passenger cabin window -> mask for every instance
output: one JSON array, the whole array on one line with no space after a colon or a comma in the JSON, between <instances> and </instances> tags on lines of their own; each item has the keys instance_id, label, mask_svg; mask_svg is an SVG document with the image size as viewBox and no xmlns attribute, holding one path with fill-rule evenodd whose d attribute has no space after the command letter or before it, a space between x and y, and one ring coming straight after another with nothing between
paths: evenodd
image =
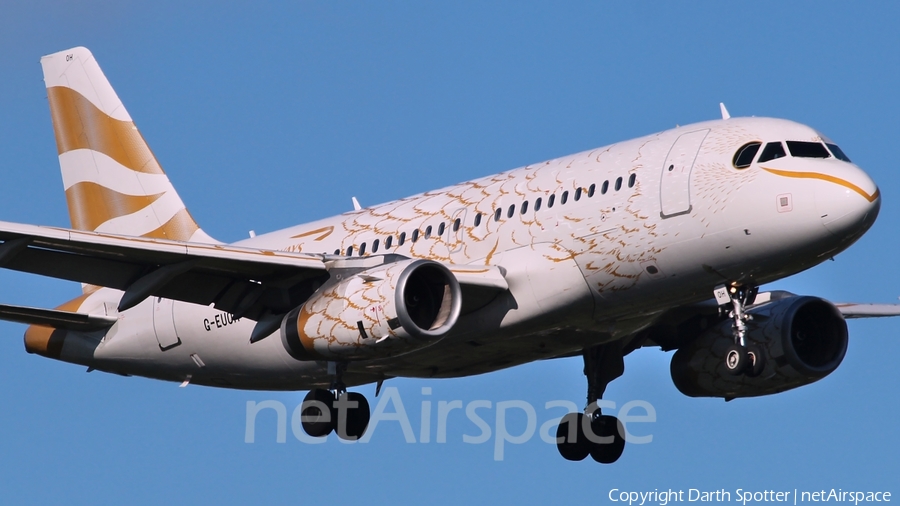
<instances>
[{"instance_id":1,"label":"passenger cabin window","mask_svg":"<svg viewBox=\"0 0 900 506\"><path fill-rule=\"evenodd\" d=\"M552 208L555 202L555 194L551 194L549 198L548 199L548 208Z\"/></svg>"},{"instance_id":2,"label":"passenger cabin window","mask_svg":"<svg viewBox=\"0 0 900 506\"><path fill-rule=\"evenodd\" d=\"M419 230L417 229L415 229L412 234L411 239L412 242L416 242L419 236Z\"/></svg>"},{"instance_id":3,"label":"passenger cabin window","mask_svg":"<svg viewBox=\"0 0 900 506\"><path fill-rule=\"evenodd\" d=\"M349 246L347 249L346 256L352 256L353 254L354 249L353 246Z\"/></svg>"},{"instance_id":4,"label":"passenger cabin window","mask_svg":"<svg viewBox=\"0 0 900 506\"><path fill-rule=\"evenodd\" d=\"M761 163L784 157L787 155L781 142L769 142L765 147L762 153L759 158L758 163Z\"/></svg>"},{"instance_id":5,"label":"passenger cabin window","mask_svg":"<svg viewBox=\"0 0 900 506\"><path fill-rule=\"evenodd\" d=\"M542 198L540 197L538 198L537 198L535 202L534 209L536 212L540 210L542 202Z\"/></svg>"},{"instance_id":6,"label":"passenger cabin window","mask_svg":"<svg viewBox=\"0 0 900 506\"><path fill-rule=\"evenodd\" d=\"M406 237L406 233L404 232L403 232L399 235L398 242L398 246L402 246L405 242Z\"/></svg>"},{"instance_id":7,"label":"passenger cabin window","mask_svg":"<svg viewBox=\"0 0 900 506\"><path fill-rule=\"evenodd\" d=\"M628 183L628 187L631 188L635 185L636 181L636 175L637 174L633 173L629 176Z\"/></svg>"},{"instance_id":8,"label":"passenger cabin window","mask_svg":"<svg viewBox=\"0 0 900 506\"><path fill-rule=\"evenodd\" d=\"M461 220L462 219L458 218L454 221L453 227L453 231L456 232L458 231L461 225Z\"/></svg>"},{"instance_id":9,"label":"passenger cabin window","mask_svg":"<svg viewBox=\"0 0 900 506\"><path fill-rule=\"evenodd\" d=\"M494 215L495 222L499 222L500 218L501 218L502 210L498 208L495 212Z\"/></svg>"},{"instance_id":10,"label":"passenger cabin window","mask_svg":"<svg viewBox=\"0 0 900 506\"><path fill-rule=\"evenodd\" d=\"M788 150L789 150L792 156L802 158L827 158L831 155L827 150L824 145L818 142L792 141L787 141Z\"/></svg>"},{"instance_id":11,"label":"passenger cabin window","mask_svg":"<svg viewBox=\"0 0 900 506\"><path fill-rule=\"evenodd\" d=\"M477 227L480 225L482 217L482 215L481 213L477 213L474 219L474 226Z\"/></svg>"},{"instance_id":12,"label":"passenger cabin window","mask_svg":"<svg viewBox=\"0 0 900 506\"><path fill-rule=\"evenodd\" d=\"M372 248L372 252L373 254L377 252L379 248L380 239L376 239L373 241Z\"/></svg>"},{"instance_id":13,"label":"passenger cabin window","mask_svg":"<svg viewBox=\"0 0 900 506\"><path fill-rule=\"evenodd\" d=\"M574 199L575 201L579 201L581 197L582 193L582 188L580 187L578 188L577 188L575 192Z\"/></svg>"},{"instance_id":14,"label":"passenger cabin window","mask_svg":"<svg viewBox=\"0 0 900 506\"><path fill-rule=\"evenodd\" d=\"M431 227L430 225L426 227L424 237L425 239L429 239L431 235L432 229L432 225Z\"/></svg>"},{"instance_id":15,"label":"passenger cabin window","mask_svg":"<svg viewBox=\"0 0 900 506\"><path fill-rule=\"evenodd\" d=\"M609 181L607 180L606 182L605 180L601 187L601 194L606 194L608 190L609 186Z\"/></svg>"},{"instance_id":16,"label":"passenger cabin window","mask_svg":"<svg viewBox=\"0 0 900 506\"><path fill-rule=\"evenodd\" d=\"M592 183L588 190L588 196L589 198L594 196L595 192L596 185Z\"/></svg>"},{"instance_id":17,"label":"passenger cabin window","mask_svg":"<svg viewBox=\"0 0 900 506\"><path fill-rule=\"evenodd\" d=\"M561 196L560 203L564 205L567 202L568 198L568 191L564 191Z\"/></svg>"},{"instance_id":18,"label":"passenger cabin window","mask_svg":"<svg viewBox=\"0 0 900 506\"><path fill-rule=\"evenodd\" d=\"M524 215L527 211L528 207L528 201L524 201L521 207L521 209L520 213Z\"/></svg>"},{"instance_id":19,"label":"passenger cabin window","mask_svg":"<svg viewBox=\"0 0 900 506\"><path fill-rule=\"evenodd\" d=\"M624 178L620 177L616 179L615 184L615 190L618 191L620 190L622 185L623 179Z\"/></svg>"},{"instance_id":20,"label":"passenger cabin window","mask_svg":"<svg viewBox=\"0 0 900 506\"><path fill-rule=\"evenodd\" d=\"M445 226L444 222L441 222L438 228L438 233L437 231L438 236L442 236L445 230Z\"/></svg>"},{"instance_id":21,"label":"passenger cabin window","mask_svg":"<svg viewBox=\"0 0 900 506\"><path fill-rule=\"evenodd\" d=\"M366 248L366 244L367 243L363 242L360 247L359 252L359 256L363 256L365 254Z\"/></svg>"},{"instance_id":22,"label":"passenger cabin window","mask_svg":"<svg viewBox=\"0 0 900 506\"><path fill-rule=\"evenodd\" d=\"M740 169L749 167L752 163L754 158L762 144L761 142L751 142L738 149L733 158L733 167Z\"/></svg>"},{"instance_id":23,"label":"passenger cabin window","mask_svg":"<svg viewBox=\"0 0 900 506\"><path fill-rule=\"evenodd\" d=\"M514 204L509 206L507 214L508 218L512 218L515 212L515 206Z\"/></svg>"},{"instance_id":24,"label":"passenger cabin window","mask_svg":"<svg viewBox=\"0 0 900 506\"><path fill-rule=\"evenodd\" d=\"M384 245L386 249L390 249L392 245L392 237L394 236L387 236L384 242Z\"/></svg>"},{"instance_id":25,"label":"passenger cabin window","mask_svg":"<svg viewBox=\"0 0 900 506\"><path fill-rule=\"evenodd\" d=\"M826 143L826 145L834 156L836 158L840 160L845 162L852 163L850 159L846 155L837 145L833 144Z\"/></svg>"},{"instance_id":26,"label":"passenger cabin window","mask_svg":"<svg viewBox=\"0 0 900 506\"><path fill-rule=\"evenodd\" d=\"M334 255L339 255L340 253L340 249L336 249L334 252Z\"/></svg>"}]
</instances>

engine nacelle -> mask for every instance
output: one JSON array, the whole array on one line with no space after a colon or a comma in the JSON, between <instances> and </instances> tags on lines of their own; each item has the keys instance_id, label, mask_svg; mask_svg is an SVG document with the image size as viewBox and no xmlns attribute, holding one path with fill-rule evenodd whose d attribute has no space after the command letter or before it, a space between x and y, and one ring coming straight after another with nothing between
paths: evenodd
<instances>
[{"instance_id":1,"label":"engine nacelle","mask_svg":"<svg viewBox=\"0 0 900 506\"><path fill-rule=\"evenodd\" d=\"M298 360L352 360L390 357L410 352L438 342L456 324L461 308L461 290L457 279L445 266L431 260L403 260L374 267L325 285L303 304L286 315L282 322L281 331L282 340L289 353Z\"/></svg>"},{"instance_id":2,"label":"engine nacelle","mask_svg":"<svg viewBox=\"0 0 900 506\"><path fill-rule=\"evenodd\" d=\"M682 394L694 397L721 397L726 399L774 394L814 382L833 372L843 360L848 344L847 324L835 305L820 298L805 296L791 296L750 308L747 312L754 317L749 323L748 344L757 344L765 356L765 368L760 376L732 375L725 370L724 357L727 348L734 343L731 319L724 321L704 332L673 355L670 368L673 381Z\"/></svg>"}]
</instances>

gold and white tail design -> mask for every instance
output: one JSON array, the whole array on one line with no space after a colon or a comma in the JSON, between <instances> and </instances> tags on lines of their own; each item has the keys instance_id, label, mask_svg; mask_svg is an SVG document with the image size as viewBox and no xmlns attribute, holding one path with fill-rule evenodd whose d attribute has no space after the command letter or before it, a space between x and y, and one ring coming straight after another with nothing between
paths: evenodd
<instances>
[{"instance_id":1,"label":"gold and white tail design","mask_svg":"<svg viewBox=\"0 0 900 506\"><path fill-rule=\"evenodd\" d=\"M41 59L71 222L73 229L174 240L212 243L217 242L201 230L188 211L89 50L79 47L46 56Z\"/></svg>"}]
</instances>

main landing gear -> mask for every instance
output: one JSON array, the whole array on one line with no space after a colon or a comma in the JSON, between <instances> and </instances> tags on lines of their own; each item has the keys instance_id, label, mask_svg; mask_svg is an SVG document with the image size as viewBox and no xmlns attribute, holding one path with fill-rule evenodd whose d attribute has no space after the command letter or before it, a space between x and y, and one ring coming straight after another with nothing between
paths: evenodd
<instances>
[{"instance_id":1,"label":"main landing gear","mask_svg":"<svg viewBox=\"0 0 900 506\"><path fill-rule=\"evenodd\" d=\"M557 449L564 459L575 461L584 460L589 454L596 462L607 464L615 462L622 454L625 446L624 427L616 417L602 414L597 402L602 397L608 383L622 375L624 371L623 353L619 343L612 343L583 350L584 370L588 385L587 406L583 413L569 413L562 418L557 430Z\"/></svg>"},{"instance_id":2,"label":"main landing gear","mask_svg":"<svg viewBox=\"0 0 900 506\"><path fill-rule=\"evenodd\" d=\"M348 392L341 378L343 373L346 368L346 364L334 363L334 378L330 389L314 389L309 391L302 404L301 415L301 424L305 432L312 437L325 437L334 430L339 438L350 441L356 441L364 435L370 419L370 409L367 399L362 394L355 392Z\"/></svg>"},{"instance_id":3,"label":"main landing gear","mask_svg":"<svg viewBox=\"0 0 900 506\"><path fill-rule=\"evenodd\" d=\"M716 295L717 301L724 305L731 304L732 308L728 312L729 317L733 320L733 327L734 344L727 349L725 355L725 368L731 375L739 375L744 374L750 377L755 377L761 374L765 366L763 352L757 344L748 344L747 337L747 321L752 320L752 315L745 313L746 306L752 303L756 296L758 288L734 283L726 288L717 290ZM722 294L722 290L726 290L726 294Z\"/></svg>"}]
</instances>

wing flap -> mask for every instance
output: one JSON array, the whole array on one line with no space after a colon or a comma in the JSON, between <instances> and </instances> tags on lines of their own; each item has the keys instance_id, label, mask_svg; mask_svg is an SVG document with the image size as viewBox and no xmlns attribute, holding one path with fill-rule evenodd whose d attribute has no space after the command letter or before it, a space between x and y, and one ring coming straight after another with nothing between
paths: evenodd
<instances>
[{"instance_id":1,"label":"wing flap","mask_svg":"<svg viewBox=\"0 0 900 506\"><path fill-rule=\"evenodd\" d=\"M119 289L123 289L145 269L141 264L100 257L57 251L34 247L28 247L2 263L4 268L72 281Z\"/></svg>"}]
</instances>

